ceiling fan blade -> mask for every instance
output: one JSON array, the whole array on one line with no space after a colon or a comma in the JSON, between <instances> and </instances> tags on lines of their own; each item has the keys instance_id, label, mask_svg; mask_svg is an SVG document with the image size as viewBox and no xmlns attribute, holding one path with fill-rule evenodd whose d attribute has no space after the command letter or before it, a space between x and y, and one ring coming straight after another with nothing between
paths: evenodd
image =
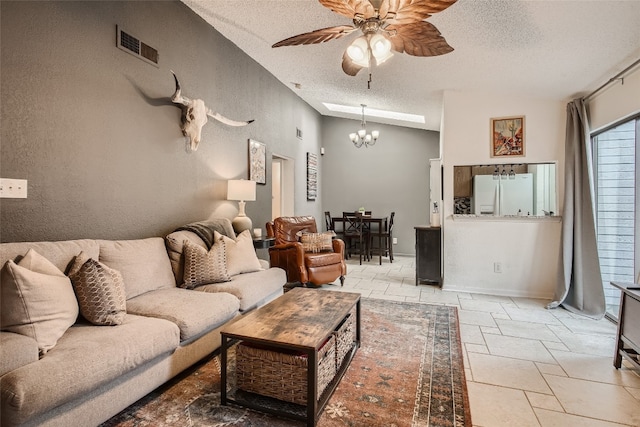
<instances>
[{"instance_id":1,"label":"ceiling fan blade","mask_svg":"<svg viewBox=\"0 0 640 427\"><path fill-rule=\"evenodd\" d=\"M373 17L375 13L375 9L369 0L318 0L324 7L328 8L334 12L349 18L352 19L357 15L363 15L364 19L367 19Z\"/></svg>"},{"instance_id":2,"label":"ceiling fan blade","mask_svg":"<svg viewBox=\"0 0 640 427\"><path fill-rule=\"evenodd\" d=\"M302 45L313 44L320 43L339 38L345 35L347 35L356 30L355 27L343 25L343 26L330 27L313 31L308 33L300 34L275 43L272 47L274 48L283 46Z\"/></svg>"},{"instance_id":3,"label":"ceiling fan blade","mask_svg":"<svg viewBox=\"0 0 640 427\"><path fill-rule=\"evenodd\" d=\"M387 23L394 25L411 23L424 20L433 14L445 10L458 0L383 0L379 13L381 18L386 20Z\"/></svg>"},{"instance_id":4,"label":"ceiling fan blade","mask_svg":"<svg viewBox=\"0 0 640 427\"><path fill-rule=\"evenodd\" d=\"M395 30L395 35L391 36L386 36L392 45L392 49L398 52L416 56L437 56L452 52L454 50L441 35L435 26L425 21L421 21L399 26L390 25L385 29L393 33Z\"/></svg>"},{"instance_id":5,"label":"ceiling fan blade","mask_svg":"<svg viewBox=\"0 0 640 427\"><path fill-rule=\"evenodd\" d=\"M342 67L343 71L347 74L351 76L356 76L359 71L364 67L355 64L345 51L343 54Z\"/></svg>"}]
</instances>

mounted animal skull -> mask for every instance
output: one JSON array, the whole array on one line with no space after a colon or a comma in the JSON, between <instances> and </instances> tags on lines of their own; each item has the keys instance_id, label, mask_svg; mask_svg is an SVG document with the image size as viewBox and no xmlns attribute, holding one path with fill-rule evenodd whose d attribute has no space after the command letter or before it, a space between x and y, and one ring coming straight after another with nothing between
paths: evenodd
<instances>
[{"instance_id":1,"label":"mounted animal skull","mask_svg":"<svg viewBox=\"0 0 640 427\"><path fill-rule=\"evenodd\" d=\"M189 99L181 94L181 88L177 77L172 70L176 86L176 90L171 98L172 102L180 106L182 110L182 121L181 128L184 136L189 137L191 150L196 151L201 140L202 127L208 122L208 116L230 126L246 126L254 120L240 122L229 119L219 114L214 112L206 106L203 100L199 99Z\"/></svg>"}]
</instances>

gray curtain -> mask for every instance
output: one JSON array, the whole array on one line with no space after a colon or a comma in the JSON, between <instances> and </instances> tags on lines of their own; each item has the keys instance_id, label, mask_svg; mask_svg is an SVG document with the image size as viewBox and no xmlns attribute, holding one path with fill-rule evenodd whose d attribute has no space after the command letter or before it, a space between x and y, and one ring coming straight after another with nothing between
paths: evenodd
<instances>
[{"instance_id":1,"label":"gray curtain","mask_svg":"<svg viewBox=\"0 0 640 427\"><path fill-rule=\"evenodd\" d=\"M567 104L567 119L565 149L565 188L559 275L554 300L546 308L555 308L561 305L569 311L598 319L603 317L606 307L597 248L595 224L595 212L593 200L593 168L589 130L585 101L581 99L577 99Z\"/></svg>"}]
</instances>

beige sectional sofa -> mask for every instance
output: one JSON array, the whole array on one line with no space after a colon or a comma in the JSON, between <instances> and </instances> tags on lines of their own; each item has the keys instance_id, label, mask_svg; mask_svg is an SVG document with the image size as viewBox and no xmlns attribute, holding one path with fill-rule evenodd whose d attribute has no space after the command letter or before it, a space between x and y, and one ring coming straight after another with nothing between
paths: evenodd
<instances>
[{"instance_id":1,"label":"beige sectional sofa","mask_svg":"<svg viewBox=\"0 0 640 427\"><path fill-rule=\"evenodd\" d=\"M75 240L55 242L0 243L0 262L3 266L1 286L4 298L6 285L13 280L7 264L20 273L16 263L31 249L52 263L62 272L66 272L80 252L121 274L126 294L126 312L121 323L114 326L96 326L79 315L74 323L63 332L53 347L44 353L38 340L24 334L7 331L4 324L0 336L0 383L1 393L0 420L2 426L90 426L100 424L217 349L221 343L219 331L231 319L280 295L286 279L284 270L270 267L260 259L261 270L232 275L230 281L197 287L193 290L181 288L184 265L183 244L185 240L206 249L206 243L191 231L177 231L164 239L159 237L136 240L113 241L103 240ZM59 310L54 316L73 317L73 308L64 307L65 303L48 305ZM59 277L54 280L67 280Z\"/></svg>"}]
</instances>

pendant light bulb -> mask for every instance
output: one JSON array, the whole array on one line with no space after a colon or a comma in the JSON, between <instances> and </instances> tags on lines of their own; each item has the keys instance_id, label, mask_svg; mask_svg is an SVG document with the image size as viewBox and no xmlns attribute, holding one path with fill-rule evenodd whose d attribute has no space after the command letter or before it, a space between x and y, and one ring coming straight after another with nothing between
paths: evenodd
<instances>
[{"instance_id":1,"label":"pendant light bulb","mask_svg":"<svg viewBox=\"0 0 640 427\"><path fill-rule=\"evenodd\" d=\"M377 33L371 37L369 43L373 55L376 59L377 66L381 64L393 56L391 52L391 42L385 37L381 34Z\"/></svg>"},{"instance_id":2,"label":"pendant light bulb","mask_svg":"<svg viewBox=\"0 0 640 427\"><path fill-rule=\"evenodd\" d=\"M368 52L368 44L366 39L363 35L354 40L352 44L347 48L347 54L352 61L356 64L362 67L369 67Z\"/></svg>"}]
</instances>

